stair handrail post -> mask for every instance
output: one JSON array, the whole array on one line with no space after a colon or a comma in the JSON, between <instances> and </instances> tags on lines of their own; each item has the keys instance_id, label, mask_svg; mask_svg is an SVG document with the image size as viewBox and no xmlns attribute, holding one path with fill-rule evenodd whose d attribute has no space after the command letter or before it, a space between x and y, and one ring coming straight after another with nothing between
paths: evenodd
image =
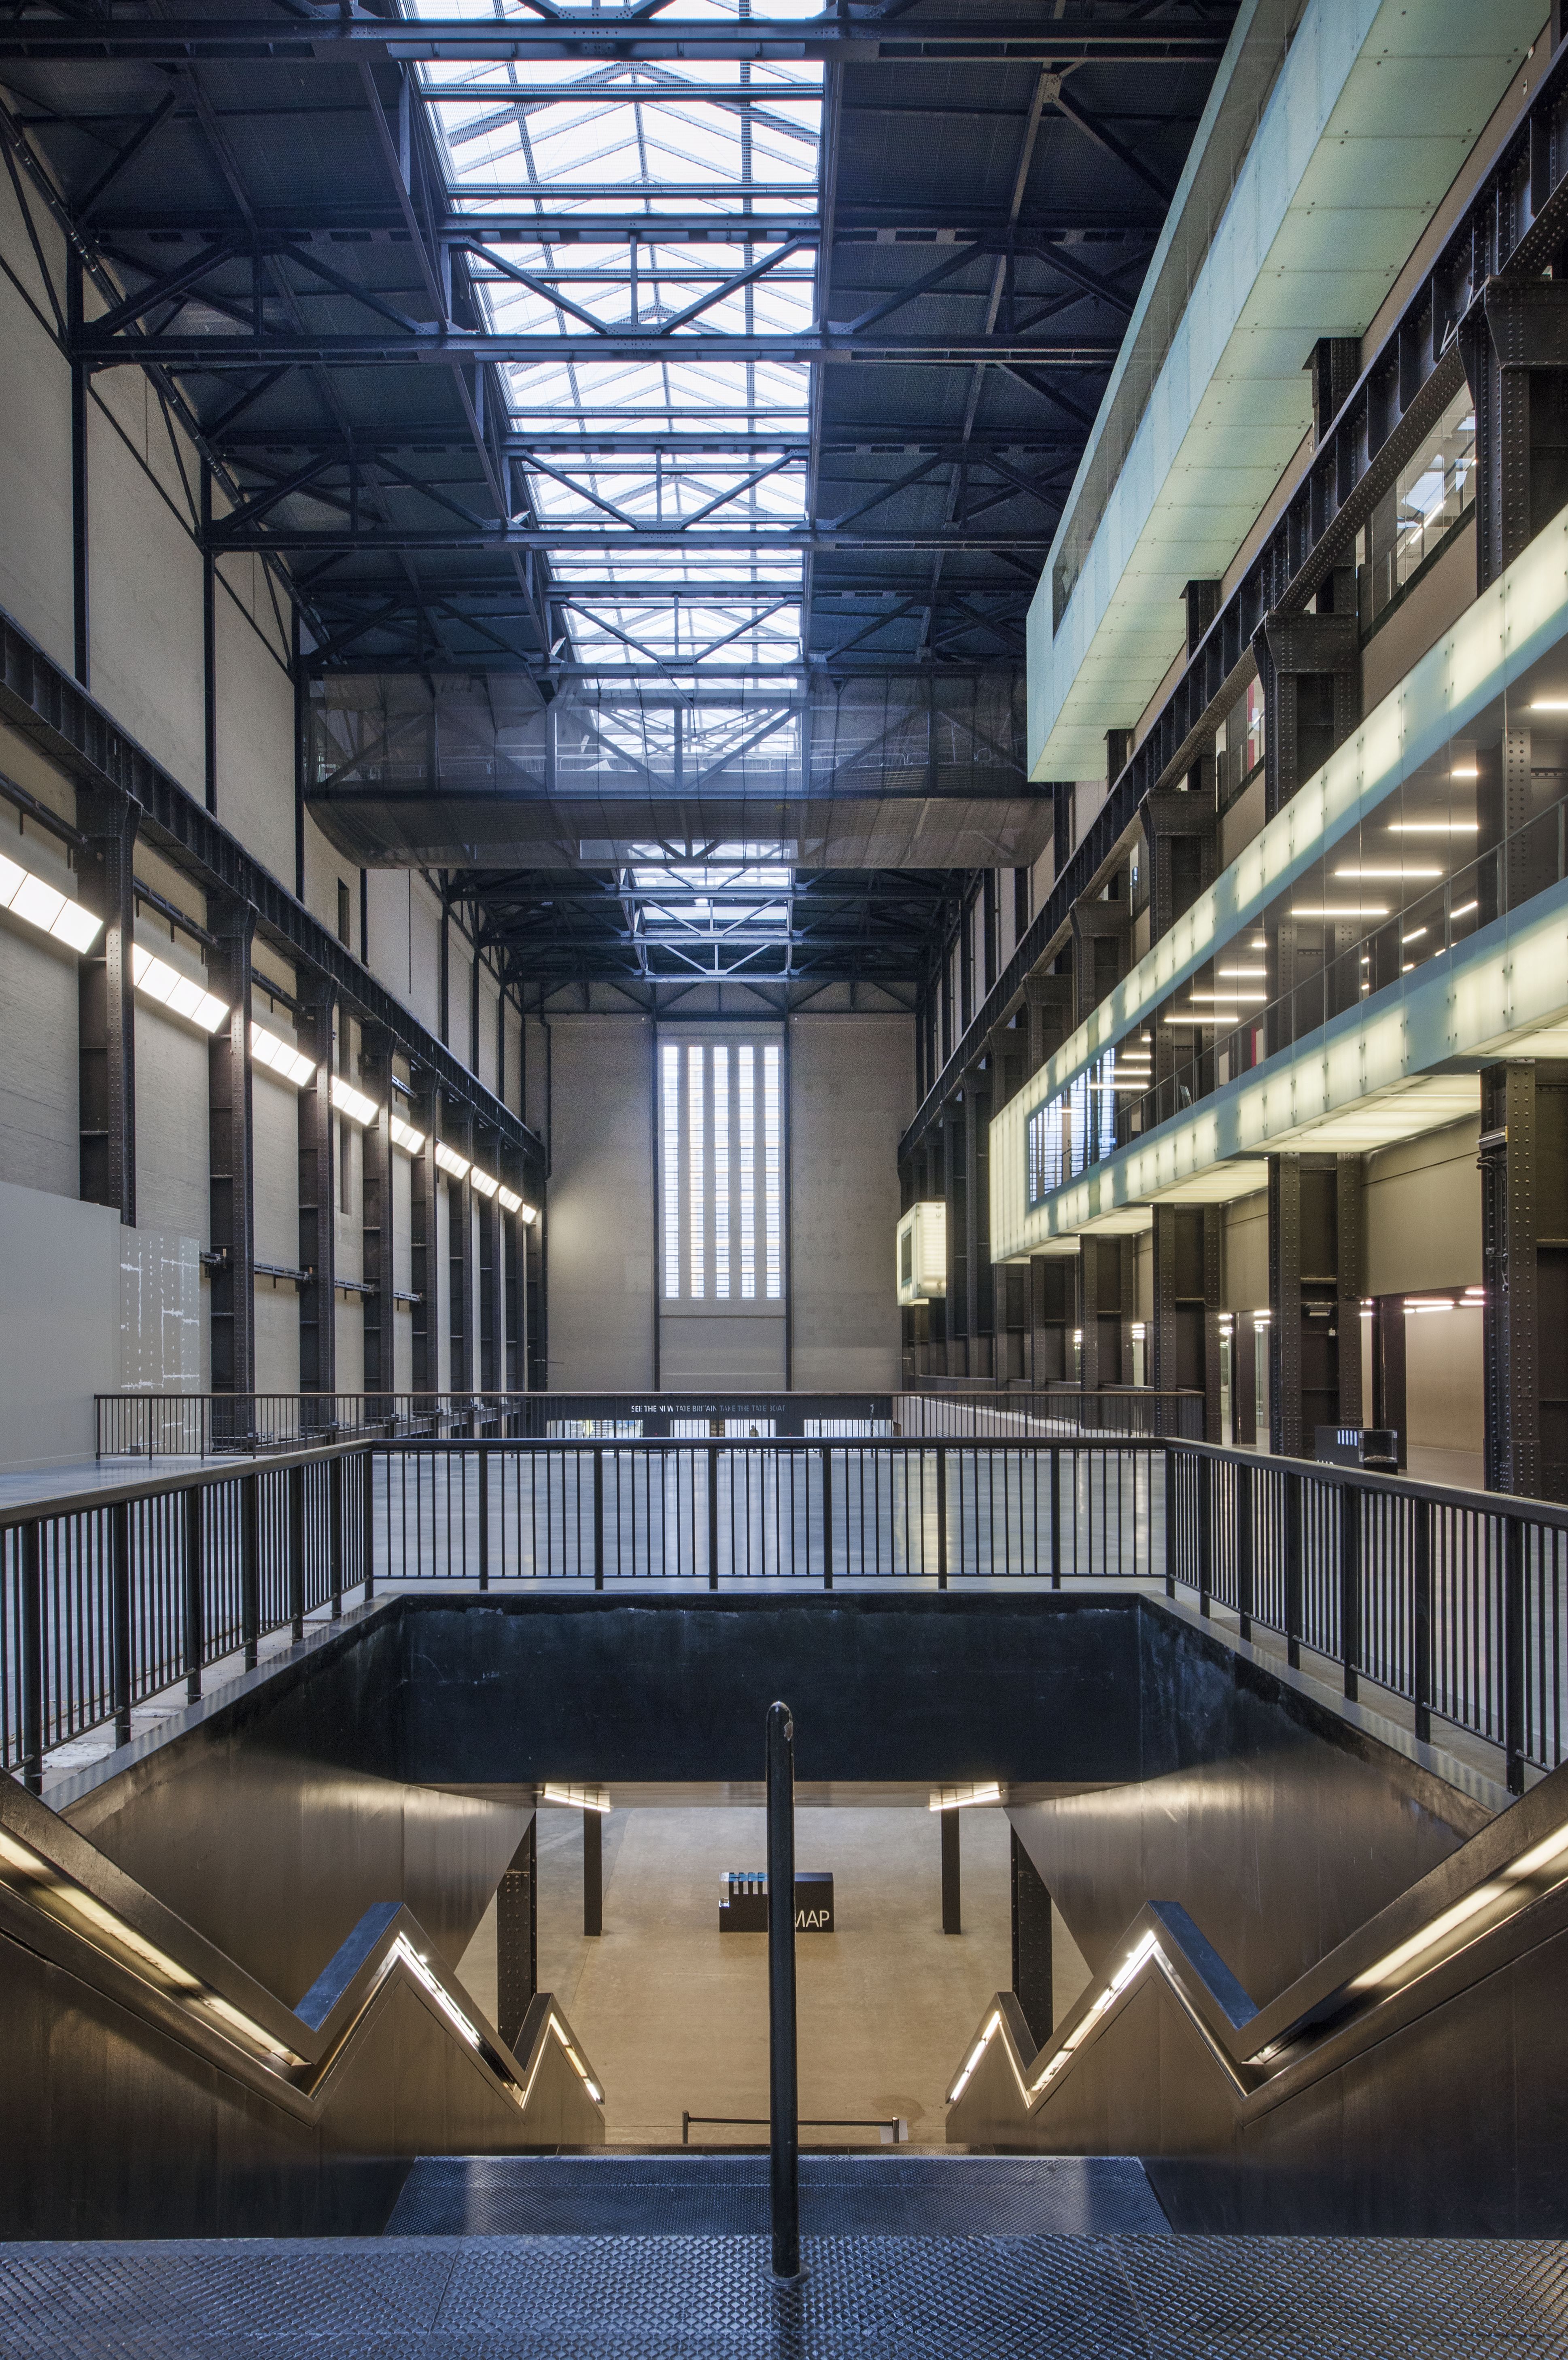
<instances>
[{"instance_id":1,"label":"stair handrail post","mask_svg":"<svg viewBox=\"0 0 1568 2360\"><path fill-rule=\"evenodd\" d=\"M797 2058L793 1721L788 1704L776 1700L767 1710L767 1796L770 2105L770 2209L773 2274L790 2280L800 2274L798 2071Z\"/></svg>"}]
</instances>

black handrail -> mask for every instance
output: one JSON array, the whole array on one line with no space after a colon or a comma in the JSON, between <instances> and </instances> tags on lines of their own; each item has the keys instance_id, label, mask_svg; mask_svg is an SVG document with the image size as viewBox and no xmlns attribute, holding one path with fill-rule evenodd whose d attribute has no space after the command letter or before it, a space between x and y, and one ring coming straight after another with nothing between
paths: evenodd
<instances>
[{"instance_id":1,"label":"black handrail","mask_svg":"<svg viewBox=\"0 0 1568 2360\"><path fill-rule=\"evenodd\" d=\"M794 1903L795 1883L793 1723L788 1705L776 1700L768 1710L766 1759L768 1855L770 2118L770 2206L773 2273L780 2278L794 2278L800 2272L798 2088Z\"/></svg>"}]
</instances>

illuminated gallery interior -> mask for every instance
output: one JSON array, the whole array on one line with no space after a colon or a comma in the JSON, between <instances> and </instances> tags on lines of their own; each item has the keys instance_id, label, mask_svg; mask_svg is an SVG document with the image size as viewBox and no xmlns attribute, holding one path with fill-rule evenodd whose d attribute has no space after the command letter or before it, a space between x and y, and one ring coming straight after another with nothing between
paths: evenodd
<instances>
[{"instance_id":1,"label":"illuminated gallery interior","mask_svg":"<svg viewBox=\"0 0 1568 2360\"><path fill-rule=\"evenodd\" d=\"M1568 2353L1568 49L1536 0L17 0L0 24L0 2344L38 2355L766 2353Z\"/></svg>"}]
</instances>

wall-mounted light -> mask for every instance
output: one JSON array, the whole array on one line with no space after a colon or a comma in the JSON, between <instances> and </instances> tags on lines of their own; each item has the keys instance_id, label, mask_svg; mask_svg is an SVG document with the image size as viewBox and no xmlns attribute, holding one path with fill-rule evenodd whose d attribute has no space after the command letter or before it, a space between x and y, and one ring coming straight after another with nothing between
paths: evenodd
<instances>
[{"instance_id":1,"label":"wall-mounted light","mask_svg":"<svg viewBox=\"0 0 1568 2360\"><path fill-rule=\"evenodd\" d=\"M495 1198L498 1194L499 1183L495 1178L474 1164L470 1169L470 1181L476 1193L487 1200Z\"/></svg>"},{"instance_id":2,"label":"wall-mounted light","mask_svg":"<svg viewBox=\"0 0 1568 2360\"><path fill-rule=\"evenodd\" d=\"M332 1102L334 1108L363 1127L371 1124L378 1111L374 1101L351 1085L340 1076L333 1076L332 1083Z\"/></svg>"},{"instance_id":3,"label":"wall-mounted light","mask_svg":"<svg viewBox=\"0 0 1568 2360\"><path fill-rule=\"evenodd\" d=\"M152 1001L193 1022L209 1033L215 1032L230 1012L227 1006L191 979L183 976L139 945L132 945L132 975L134 987Z\"/></svg>"},{"instance_id":4,"label":"wall-mounted light","mask_svg":"<svg viewBox=\"0 0 1568 2360\"><path fill-rule=\"evenodd\" d=\"M393 1144L411 1155L418 1155L425 1147L427 1135L414 1128L394 1112L389 1119L390 1134Z\"/></svg>"},{"instance_id":5,"label":"wall-mounted light","mask_svg":"<svg viewBox=\"0 0 1568 2360\"><path fill-rule=\"evenodd\" d=\"M251 1046L253 1058L297 1087L301 1087L313 1077L317 1067L313 1062L253 1020L251 1026Z\"/></svg>"},{"instance_id":6,"label":"wall-mounted light","mask_svg":"<svg viewBox=\"0 0 1568 2360\"><path fill-rule=\"evenodd\" d=\"M538 1220L538 1208L524 1200L520 1207L520 1218L524 1224L531 1226Z\"/></svg>"},{"instance_id":7,"label":"wall-mounted light","mask_svg":"<svg viewBox=\"0 0 1568 2360\"><path fill-rule=\"evenodd\" d=\"M509 1214L515 1214L522 1208L522 1198L504 1185L499 1186L497 1196L502 1210Z\"/></svg>"},{"instance_id":8,"label":"wall-mounted light","mask_svg":"<svg viewBox=\"0 0 1568 2360\"><path fill-rule=\"evenodd\" d=\"M471 1164L443 1142L438 1141L435 1149L435 1160L439 1168L456 1180L462 1181L469 1175Z\"/></svg>"},{"instance_id":9,"label":"wall-mounted light","mask_svg":"<svg viewBox=\"0 0 1568 2360\"><path fill-rule=\"evenodd\" d=\"M611 1803L607 1791L601 1787L558 1782L547 1782L543 1786L541 1799L546 1802L604 1815L611 1810Z\"/></svg>"},{"instance_id":10,"label":"wall-mounted light","mask_svg":"<svg viewBox=\"0 0 1568 2360\"><path fill-rule=\"evenodd\" d=\"M0 854L0 907L81 954L91 948L102 930L103 921L40 878L24 869L5 856Z\"/></svg>"}]
</instances>

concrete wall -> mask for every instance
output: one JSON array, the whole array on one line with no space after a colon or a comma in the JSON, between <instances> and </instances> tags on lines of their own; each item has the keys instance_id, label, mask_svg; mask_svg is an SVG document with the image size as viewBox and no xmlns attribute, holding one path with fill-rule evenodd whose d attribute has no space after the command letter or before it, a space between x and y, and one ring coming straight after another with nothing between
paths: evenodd
<instances>
[{"instance_id":1,"label":"concrete wall","mask_svg":"<svg viewBox=\"0 0 1568 2360\"><path fill-rule=\"evenodd\" d=\"M29 1466L91 1457L94 1447L92 1395L114 1390L119 1382L120 1224L114 1212L57 1193L0 1184L0 1464Z\"/></svg>"},{"instance_id":2,"label":"concrete wall","mask_svg":"<svg viewBox=\"0 0 1568 2360\"><path fill-rule=\"evenodd\" d=\"M913 1020L898 1016L803 1015L789 1021L789 1207L793 1328L793 1382L800 1390L886 1389L898 1382L900 1331L894 1273L894 1237L898 1218L898 1142L913 1115Z\"/></svg>"},{"instance_id":3,"label":"concrete wall","mask_svg":"<svg viewBox=\"0 0 1568 2360\"><path fill-rule=\"evenodd\" d=\"M655 1382L653 1325L659 1320L658 1382L672 1389L776 1390L787 1384L785 1319L767 1313L660 1312L657 1300L655 1144L650 1025L644 1018L590 1015L550 1019L549 1381L553 1390L636 1390ZM897 1142L913 1110L912 1020L904 1016L822 1014L791 1018L789 1028L787 1284L790 1294L794 1386L798 1389L887 1389L898 1381L899 1336L892 1245L898 1217Z\"/></svg>"},{"instance_id":4,"label":"concrete wall","mask_svg":"<svg viewBox=\"0 0 1568 2360\"><path fill-rule=\"evenodd\" d=\"M199 456L147 377L128 368L94 377L88 403L89 690L116 722L201 802L205 788ZM40 214L41 268L8 180L0 190L0 347L6 356L0 417L0 605L68 671L74 661L69 370L59 348L53 300L63 284L63 246ZM302 878L297 876L293 694L287 596L256 556L224 556L215 575L216 805L219 821L333 934L346 889L349 947L360 950L360 873L304 818ZM76 1203L80 1170L77 960L0 912L0 1184ZM206 1244L210 1221L205 1035L137 1000L137 1221L158 1235ZM375 973L432 1031L439 1030L439 900L420 878L388 873L370 880L367 951ZM258 1259L293 1267L299 1260L296 1097L258 1071L255 1097ZM84 1269L60 1298L67 1329L81 1326L80 1287L93 1295L93 1348L66 1353L83 1387L64 1421L42 1429L29 1410L0 1425L0 1464L49 1454L66 1430L89 1448L87 1393L115 1386L117 1298ZM477 1039L470 1018L471 949L453 927L450 1044L493 1088L498 1075L495 979L482 970ZM299 1383L299 1298L290 1283L261 1280L256 1298L257 1384L289 1391ZM75 785L14 732L0 725L0 772L73 826L78 818ZM74 890L65 845L0 797L0 847L66 890ZM136 878L202 928L209 919L203 893L144 839L136 847ZM361 1271L362 1159L351 1135L338 1194L338 1250L345 1274ZM144 905L136 939L182 972L202 978L199 936L175 934ZM363 1321L357 1301L339 1299L339 1382L359 1382ZM50 1311L24 1262L6 1273L5 1301L30 1320ZM397 1283L408 1287L407 1168L394 1157ZM512 1018L507 1101L517 1107L523 1078L519 1027ZM257 945L257 964L290 991L295 978L271 946ZM400 1309L398 1382L409 1382L408 1311ZM254 1013L281 1033L291 1022L258 992ZM53 1401L66 1361L48 1358L42 1399Z\"/></svg>"},{"instance_id":5,"label":"concrete wall","mask_svg":"<svg viewBox=\"0 0 1568 2360\"><path fill-rule=\"evenodd\" d=\"M552 1390L624 1390L648 1387L654 1382L655 1262L651 1023L644 1018L552 1017L550 1025L550 1176L548 1199L549 1384Z\"/></svg>"}]
</instances>

